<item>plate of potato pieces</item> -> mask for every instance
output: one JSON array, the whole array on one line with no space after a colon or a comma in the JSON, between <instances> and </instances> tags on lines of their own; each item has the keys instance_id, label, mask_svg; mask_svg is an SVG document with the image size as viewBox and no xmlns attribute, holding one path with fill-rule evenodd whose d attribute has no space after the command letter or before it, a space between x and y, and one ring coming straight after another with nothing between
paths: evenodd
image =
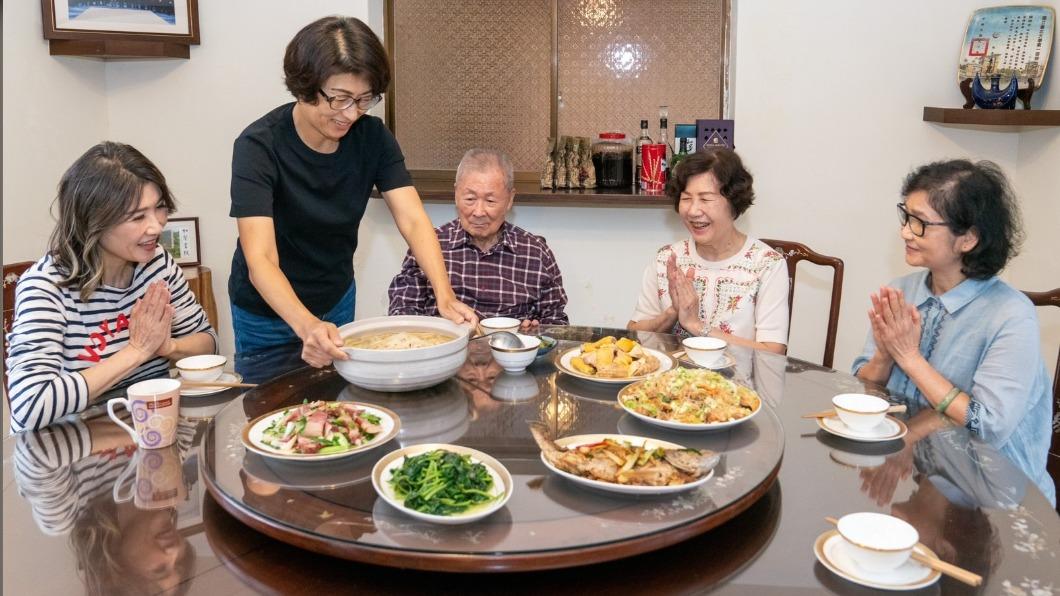
<instances>
[{"instance_id":1,"label":"plate of potato pieces","mask_svg":"<svg viewBox=\"0 0 1060 596\"><path fill-rule=\"evenodd\" d=\"M674 359L666 353L646 347L631 339L609 336L594 342L584 343L580 346L566 351L557 359L557 365L561 372L579 378L602 383L615 384L626 384L643 379L652 374L669 370L676 366Z\"/></svg>"}]
</instances>

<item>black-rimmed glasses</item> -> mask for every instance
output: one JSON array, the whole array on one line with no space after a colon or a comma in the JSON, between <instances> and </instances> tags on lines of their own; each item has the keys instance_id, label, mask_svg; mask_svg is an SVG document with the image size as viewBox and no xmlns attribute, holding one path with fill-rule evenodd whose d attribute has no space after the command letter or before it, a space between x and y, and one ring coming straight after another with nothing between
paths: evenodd
<instances>
[{"instance_id":1,"label":"black-rimmed glasses","mask_svg":"<svg viewBox=\"0 0 1060 596\"><path fill-rule=\"evenodd\" d=\"M356 104L359 110L365 112L371 109L381 101L382 96L378 94L367 97L356 98L348 96L329 96L322 90L318 90L321 96L323 96L331 108L338 111L342 111L348 109Z\"/></svg>"},{"instance_id":2,"label":"black-rimmed glasses","mask_svg":"<svg viewBox=\"0 0 1060 596\"><path fill-rule=\"evenodd\" d=\"M927 226L948 226L948 222L930 222L908 212L904 203L898 203L897 206L899 219L901 226L908 226L912 234L919 237L923 237L926 231Z\"/></svg>"}]
</instances>

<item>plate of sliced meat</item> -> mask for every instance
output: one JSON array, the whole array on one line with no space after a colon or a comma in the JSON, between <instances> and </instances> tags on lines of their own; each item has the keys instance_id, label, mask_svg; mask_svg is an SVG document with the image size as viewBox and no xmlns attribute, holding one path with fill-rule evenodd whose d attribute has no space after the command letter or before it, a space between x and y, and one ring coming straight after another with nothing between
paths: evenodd
<instances>
[{"instance_id":1,"label":"plate of sliced meat","mask_svg":"<svg viewBox=\"0 0 1060 596\"><path fill-rule=\"evenodd\" d=\"M290 461L325 461L362 453L381 445L396 437L401 426L397 414L388 409L366 403L320 400L285 407L263 415L247 423L242 434L242 442L246 448L265 457Z\"/></svg>"}]
</instances>

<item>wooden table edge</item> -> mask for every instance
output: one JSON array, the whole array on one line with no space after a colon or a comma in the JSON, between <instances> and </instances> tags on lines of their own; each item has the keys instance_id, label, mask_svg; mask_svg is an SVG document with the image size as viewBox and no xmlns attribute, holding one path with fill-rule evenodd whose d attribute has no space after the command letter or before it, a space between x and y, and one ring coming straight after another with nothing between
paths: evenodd
<instances>
[{"instance_id":1,"label":"wooden table edge","mask_svg":"<svg viewBox=\"0 0 1060 596\"><path fill-rule=\"evenodd\" d=\"M206 488L216 503L231 515L254 530L285 543L318 553L363 563L414 570L468 573L536 571L588 565L629 557L667 547L699 535L723 524L749 508L766 494L776 482L783 459L782 454L775 467L760 484L725 508L694 522L643 537L616 541L589 547L550 550L540 554L508 554L504 555L472 554L444 554L352 544L317 535L260 517L238 504L233 502L218 488L207 474L202 475Z\"/></svg>"}]
</instances>

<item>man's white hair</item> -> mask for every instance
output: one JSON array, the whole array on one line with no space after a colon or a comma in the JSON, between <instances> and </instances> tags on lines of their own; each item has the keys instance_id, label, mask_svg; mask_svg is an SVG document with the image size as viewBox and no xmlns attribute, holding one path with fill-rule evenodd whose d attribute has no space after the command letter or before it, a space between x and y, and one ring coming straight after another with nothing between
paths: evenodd
<instances>
[{"instance_id":1,"label":"man's white hair","mask_svg":"<svg viewBox=\"0 0 1060 596\"><path fill-rule=\"evenodd\" d=\"M455 179L457 185L466 173L473 172L487 172L494 168L500 169L504 176L505 188L509 191L514 191L514 175L512 163L506 154L498 150L486 148L472 148L465 153L458 166Z\"/></svg>"}]
</instances>

